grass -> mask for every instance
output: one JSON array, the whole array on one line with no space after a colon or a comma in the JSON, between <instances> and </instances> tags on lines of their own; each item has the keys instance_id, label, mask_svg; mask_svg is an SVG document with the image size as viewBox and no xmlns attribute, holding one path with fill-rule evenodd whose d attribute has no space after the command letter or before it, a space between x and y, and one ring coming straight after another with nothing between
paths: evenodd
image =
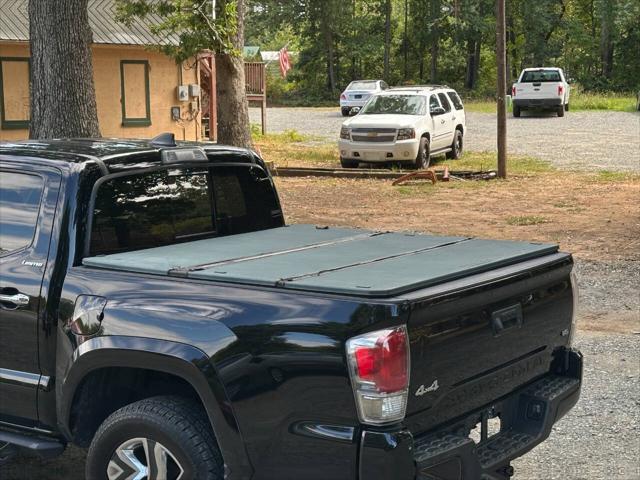
<instances>
[{"instance_id":1,"label":"grass","mask_svg":"<svg viewBox=\"0 0 640 480\"><path fill-rule=\"evenodd\" d=\"M625 172L612 171L608 170L602 170L596 173L594 181L599 182L621 182L632 181L640 179L640 175L635 173Z\"/></svg>"},{"instance_id":2,"label":"grass","mask_svg":"<svg viewBox=\"0 0 640 480\"><path fill-rule=\"evenodd\" d=\"M272 162L281 167L302 166L336 168L340 166L338 149L336 144L291 130L281 133L261 135L258 128L256 132L252 129L254 141L265 159ZM431 165L437 169L447 166L453 171L467 170L476 171L496 170L497 160L496 153L490 152L465 152L460 160L448 160L444 156L433 158ZM554 171L550 163L527 156L509 156L508 165L509 174L524 175ZM391 168L397 171L397 166Z\"/></svg>"},{"instance_id":3,"label":"grass","mask_svg":"<svg viewBox=\"0 0 640 480\"><path fill-rule=\"evenodd\" d=\"M548 219L542 216L534 215L521 215L517 216L510 216L506 218L506 224L514 226L524 226L537 225L541 224L548 223Z\"/></svg>"},{"instance_id":4,"label":"grass","mask_svg":"<svg viewBox=\"0 0 640 480\"><path fill-rule=\"evenodd\" d=\"M571 110L598 110L621 111L635 111L636 103L636 99L632 94L610 93L594 93L572 90L570 98L570 106ZM465 103L465 110L470 112L487 113L496 113L496 104L494 100L470 100ZM507 111L511 111L510 107Z\"/></svg>"}]
</instances>

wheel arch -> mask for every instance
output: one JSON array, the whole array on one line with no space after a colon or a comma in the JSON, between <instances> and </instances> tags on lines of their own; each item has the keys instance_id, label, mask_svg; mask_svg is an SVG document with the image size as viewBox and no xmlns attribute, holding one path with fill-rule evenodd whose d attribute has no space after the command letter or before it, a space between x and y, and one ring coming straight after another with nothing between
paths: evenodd
<instances>
[{"instance_id":1,"label":"wheel arch","mask_svg":"<svg viewBox=\"0 0 640 480\"><path fill-rule=\"evenodd\" d=\"M176 342L148 338L119 336L94 337L82 343L74 353L72 362L62 381L57 383L58 411L59 427L68 439L84 444L89 441L104 418L123 406L121 401L108 402L110 398L117 400L120 392L128 392L130 396L124 395L125 399L135 401L164 393L179 393L183 396L190 397L199 402L205 410L229 473L228 479L251 477L252 470L236 420L224 388L208 355L196 347ZM97 380L104 378L116 379L113 395L101 403L96 398L96 393L93 388ZM79 429L77 424L92 412L92 404L101 418L98 424L89 424ZM139 378L144 378L147 386L153 385L157 386L139 391ZM171 381L161 388L157 388L161 380ZM84 412L77 412L89 408Z\"/></svg>"}]
</instances>

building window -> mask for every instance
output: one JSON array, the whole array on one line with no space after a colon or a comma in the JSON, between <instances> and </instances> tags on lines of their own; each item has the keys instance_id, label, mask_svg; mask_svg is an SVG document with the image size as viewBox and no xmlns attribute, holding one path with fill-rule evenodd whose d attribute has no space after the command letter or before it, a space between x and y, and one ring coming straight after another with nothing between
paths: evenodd
<instances>
[{"instance_id":1,"label":"building window","mask_svg":"<svg viewBox=\"0 0 640 480\"><path fill-rule=\"evenodd\" d=\"M28 57L0 57L0 127L5 130L12 129L25 129L29 128L30 109L29 96L30 70L30 62Z\"/></svg>"},{"instance_id":2,"label":"building window","mask_svg":"<svg viewBox=\"0 0 640 480\"><path fill-rule=\"evenodd\" d=\"M147 60L121 60L120 65L121 89L122 126L147 126L151 125L150 109L149 64Z\"/></svg>"}]
</instances>

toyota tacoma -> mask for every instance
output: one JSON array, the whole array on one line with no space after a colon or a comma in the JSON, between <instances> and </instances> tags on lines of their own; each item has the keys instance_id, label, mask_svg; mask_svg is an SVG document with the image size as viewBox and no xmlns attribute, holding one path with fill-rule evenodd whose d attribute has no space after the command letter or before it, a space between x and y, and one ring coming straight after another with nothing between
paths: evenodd
<instances>
[{"instance_id":1,"label":"toyota tacoma","mask_svg":"<svg viewBox=\"0 0 640 480\"><path fill-rule=\"evenodd\" d=\"M572 257L555 245L304 225L286 225L274 184L264 163L253 151L209 144L176 143L170 134L149 141L77 139L4 143L0 147L0 456L5 463L22 451L49 457L59 455L71 443L87 449L87 480L342 479L507 479L514 473L510 463L548 437L554 425L579 400L583 356L571 347L577 294L572 274Z\"/></svg>"}]
</instances>

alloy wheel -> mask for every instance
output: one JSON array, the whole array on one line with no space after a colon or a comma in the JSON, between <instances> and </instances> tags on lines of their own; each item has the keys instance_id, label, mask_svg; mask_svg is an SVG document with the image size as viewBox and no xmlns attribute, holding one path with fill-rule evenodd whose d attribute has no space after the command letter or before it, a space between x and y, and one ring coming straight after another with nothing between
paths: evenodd
<instances>
[{"instance_id":1,"label":"alloy wheel","mask_svg":"<svg viewBox=\"0 0 640 480\"><path fill-rule=\"evenodd\" d=\"M182 480L184 470L174 455L162 443L146 438L135 438L126 441L116 448L107 467L107 476L109 480Z\"/></svg>"}]
</instances>

